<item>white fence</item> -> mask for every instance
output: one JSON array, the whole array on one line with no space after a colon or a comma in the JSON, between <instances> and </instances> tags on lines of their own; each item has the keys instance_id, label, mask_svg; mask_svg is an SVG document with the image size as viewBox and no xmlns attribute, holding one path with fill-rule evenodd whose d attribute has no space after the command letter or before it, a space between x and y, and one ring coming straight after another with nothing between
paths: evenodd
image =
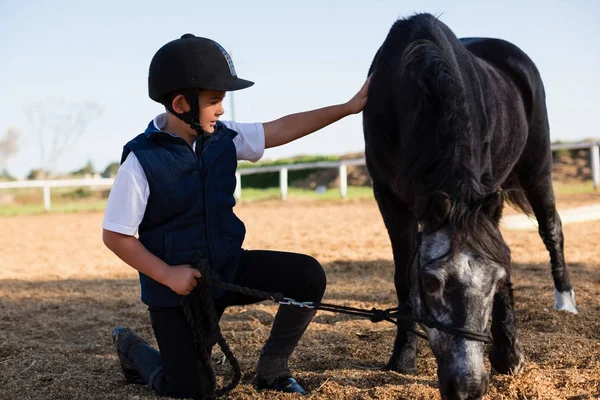
<instances>
[{"instance_id":1,"label":"white fence","mask_svg":"<svg viewBox=\"0 0 600 400\"><path fill-rule=\"evenodd\" d=\"M236 173L237 183L234 196L239 200L242 196L241 176L269 172L279 172L281 199L286 200L288 191L288 171L293 170L330 168L338 168L340 179L340 185L339 189L341 197L347 197L347 165L365 165L365 158L330 162L318 162L264 167L246 168L238 169ZM113 177L104 179L79 179L0 182L0 189L29 188L43 188L44 198L44 208L48 211L51 207L51 187L111 187L114 181ZM592 179L596 190L600 189L600 142L592 142L588 143L552 145L552 151L565 150L590 149Z\"/></svg>"},{"instance_id":2,"label":"white fence","mask_svg":"<svg viewBox=\"0 0 600 400\"><path fill-rule=\"evenodd\" d=\"M114 178L94 178L92 179L74 179L52 180L21 181L7 182L0 182L0 189L31 188L43 188L44 207L47 211L51 208L51 195L50 188L67 187L111 187L114 181Z\"/></svg>"},{"instance_id":3,"label":"white fence","mask_svg":"<svg viewBox=\"0 0 600 400\"><path fill-rule=\"evenodd\" d=\"M280 189L282 201L287 199L288 185L288 171L293 170L313 169L334 168L338 168L340 179L340 193L341 197L347 197L347 166L352 165L365 165L365 158L330 162L325 162L305 163L266 167L245 168L239 169L236 171L237 184L235 192L235 197L239 199L242 195L241 176L267 172L279 172Z\"/></svg>"}]
</instances>

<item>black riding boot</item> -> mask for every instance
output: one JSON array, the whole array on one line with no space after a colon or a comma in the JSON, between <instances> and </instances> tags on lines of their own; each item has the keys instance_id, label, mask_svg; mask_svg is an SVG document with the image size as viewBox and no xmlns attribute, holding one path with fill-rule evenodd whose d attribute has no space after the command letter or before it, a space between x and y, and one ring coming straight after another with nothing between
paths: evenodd
<instances>
[{"instance_id":1,"label":"black riding boot","mask_svg":"<svg viewBox=\"0 0 600 400\"><path fill-rule=\"evenodd\" d=\"M287 392L292 392L306 394L306 392L292 377L288 364L289 357L295 348L310 322L316 313L316 310L298 308L284 305L279 308L274 321L270 336L266 343L262 348L257 367L257 388L262 389L272 389Z\"/></svg>"}]
</instances>

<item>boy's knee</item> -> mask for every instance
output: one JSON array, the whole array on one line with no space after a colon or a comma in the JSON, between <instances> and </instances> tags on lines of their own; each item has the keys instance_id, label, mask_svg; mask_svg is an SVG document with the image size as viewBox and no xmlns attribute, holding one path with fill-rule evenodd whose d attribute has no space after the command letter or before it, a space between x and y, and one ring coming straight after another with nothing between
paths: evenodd
<instances>
[{"instance_id":1,"label":"boy's knee","mask_svg":"<svg viewBox=\"0 0 600 400\"><path fill-rule=\"evenodd\" d=\"M314 257L307 256L307 260L305 270L305 276L307 280L308 293L307 293L312 301L320 301L324 294L326 287L327 281L325 272L321 264Z\"/></svg>"}]
</instances>

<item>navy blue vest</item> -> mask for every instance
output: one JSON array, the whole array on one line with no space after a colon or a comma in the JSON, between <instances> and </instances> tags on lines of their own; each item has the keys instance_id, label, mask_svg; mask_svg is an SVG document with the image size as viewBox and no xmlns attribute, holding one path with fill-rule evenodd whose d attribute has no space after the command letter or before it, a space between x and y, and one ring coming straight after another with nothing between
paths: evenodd
<instances>
[{"instance_id":1,"label":"navy blue vest","mask_svg":"<svg viewBox=\"0 0 600 400\"><path fill-rule=\"evenodd\" d=\"M139 228L139 240L149 251L170 265L189 264L197 251L201 251L210 262L213 269L227 282L233 282L242 248L245 232L244 224L234 215L233 208L235 204L234 193L236 181L237 156L233 138L238 134L218 122L215 130L203 147L199 138L196 144L196 151L182 138L157 130L152 121L145 132L125 144L121 162L125 160L129 153L133 152L141 164L148 181L150 193L145 213ZM140 272L141 293L142 301L149 306L178 306L182 296ZM213 291L214 296L220 296L223 291Z\"/></svg>"}]
</instances>

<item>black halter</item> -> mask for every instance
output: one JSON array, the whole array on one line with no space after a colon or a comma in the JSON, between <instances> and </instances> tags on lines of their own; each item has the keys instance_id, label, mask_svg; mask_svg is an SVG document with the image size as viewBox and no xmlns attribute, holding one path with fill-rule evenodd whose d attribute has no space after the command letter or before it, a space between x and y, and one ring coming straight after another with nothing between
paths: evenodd
<instances>
[{"instance_id":1,"label":"black halter","mask_svg":"<svg viewBox=\"0 0 600 400\"><path fill-rule=\"evenodd\" d=\"M412 272L415 272L416 280L416 290L420 298L424 315L420 316L414 315L414 321L418 323L422 324L431 329L436 329L453 335L462 337L469 340L478 341L485 343L490 343L492 339L491 335L486 331L482 332L478 332L463 328L444 324L436 320L432 315L423 296L422 289L422 284L420 276L420 272L423 267L420 261L420 251L422 243L422 233L420 230L417 237L417 246L414 251L409 262L408 276L410 284L410 279ZM435 260L438 260L446 256L451 252L449 251ZM411 270L416 263L416 271Z\"/></svg>"}]
</instances>

